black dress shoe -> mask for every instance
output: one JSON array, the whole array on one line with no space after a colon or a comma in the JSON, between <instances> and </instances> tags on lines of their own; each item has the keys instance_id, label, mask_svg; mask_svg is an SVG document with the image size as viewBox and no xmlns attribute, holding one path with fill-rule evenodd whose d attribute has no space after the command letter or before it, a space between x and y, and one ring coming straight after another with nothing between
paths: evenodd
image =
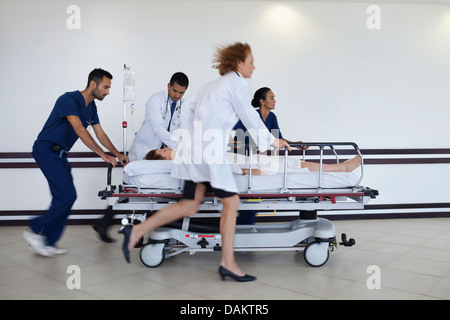
<instances>
[{"instance_id":1,"label":"black dress shoe","mask_svg":"<svg viewBox=\"0 0 450 320\"><path fill-rule=\"evenodd\" d=\"M132 228L134 226L130 225L126 225L128 226L123 226L118 232L124 235L124 240L122 246L122 251L125 259L129 264L130 262L130 256L128 248L128 246L130 239Z\"/></svg>"},{"instance_id":2,"label":"black dress shoe","mask_svg":"<svg viewBox=\"0 0 450 320\"><path fill-rule=\"evenodd\" d=\"M98 233L101 240L106 243L112 243L116 241L115 239L111 238L107 235L107 228L101 225L94 225L93 228Z\"/></svg>"},{"instance_id":3,"label":"black dress shoe","mask_svg":"<svg viewBox=\"0 0 450 320\"><path fill-rule=\"evenodd\" d=\"M245 282L252 281L256 280L256 277L246 274L243 276L239 276L233 273L227 269L222 266L220 266L219 269L219 273L222 278L223 282L227 276L232 278L239 282Z\"/></svg>"}]
</instances>

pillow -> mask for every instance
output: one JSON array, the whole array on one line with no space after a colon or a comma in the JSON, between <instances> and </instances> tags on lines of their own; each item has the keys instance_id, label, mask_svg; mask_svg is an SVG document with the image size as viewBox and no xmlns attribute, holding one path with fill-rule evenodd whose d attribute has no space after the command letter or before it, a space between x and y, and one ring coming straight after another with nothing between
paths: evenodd
<instances>
[{"instance_id":1,"label":"pillow","mask_svg":"<svg viewBox=\"0 0 450 320\"><path fill-rule=\"evenodd\" d=\"M173 167L173 161L169 160L139 160L137 161L133 161L125 166L124 171L128 176L134 176L148 174L170 174Z\"/></svg>"}]
</instances>

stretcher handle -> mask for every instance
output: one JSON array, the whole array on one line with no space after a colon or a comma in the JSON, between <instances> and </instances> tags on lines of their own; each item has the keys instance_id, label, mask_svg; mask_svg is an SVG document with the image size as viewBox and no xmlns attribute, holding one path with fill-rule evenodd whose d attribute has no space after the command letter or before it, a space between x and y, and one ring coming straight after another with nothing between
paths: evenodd
<instances>
[{"instance_id":1,"label":"stretcher handle","mask_svg":"<svg viewBox=\"0 0 450 320\"><path fill-rule=\"evenodd\" d=\"M110 162L108 165L107 176L107 189L108 191L111 190L112 173L113 166ZM123 160L122 163L125 164L126 162L126 160Z\"/></svg>"},{"instance_id":2,"label":"stretcher handle","mask_svg":"<svg viewBox=\"0 0 450 320\"><path fill-rule=\"evenodd\" d=\"M111 191L112 172L113 166L114 165L110 164L108 165L107 176L107 191Z\"/></svg>"},{"instance_id":3,"label":"stretcher handle","mask_svg":"<svg viewBox=\"0 0 450 320\"><path fill-rule=\"evenodd\" d=\"M326 147L328 147L332 148L335 146L354 146L352 147L356 150L360 150L357 144L353 142L302 142L300 143L296 142L294 143L290 143L288 144L292 147L299 147L312 146L316 146L322 149Z\"/></svg>"}]
</instances>

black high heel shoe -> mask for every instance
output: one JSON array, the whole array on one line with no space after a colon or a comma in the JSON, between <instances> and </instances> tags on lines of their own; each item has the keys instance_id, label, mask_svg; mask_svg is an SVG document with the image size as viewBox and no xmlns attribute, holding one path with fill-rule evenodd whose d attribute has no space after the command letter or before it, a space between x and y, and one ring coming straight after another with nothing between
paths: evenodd
<instances>
[{"instance_id":1,"label":"black high heel shoe","mask_svg":"<svg viewBox=\"0 0 450 320\"><path fill-rule=\"evenodd\" d=\"M117 232L124 235L124 240L122 246L122 251L125 259L129 264L130 262L130 253L128 249L128 246L130 239L132 228L134 226L130 225L126 225L128 226L124 226Z\"/></svg>"},{"instance_id":2,"label":"black high heel shoe","mask_svg":"<svg viewBox=\"0 0 450 320\"><path fill-rule=\"evenodd\" d=\"M256 277L246 274L243 276L239 276L233 273L227 269L222 266L220 266L219 269L219 273L223 281L225 281L226 276L230 277L239 282L245 282L252 281L256 280Z\"/></svg>"},{"instance_id":3,"label":"black high heel shoe","mask_svg":"<svg viewBox=\"0 0 450 320\"><path fill-rule=\"evenodd\" d=\"M107 233L107 228L99 224L95 225L94 224L93 228L98 234L101 240L106 243L112 243L116 241L115 239L109 237Z\"/></svg>"}]
</instances>

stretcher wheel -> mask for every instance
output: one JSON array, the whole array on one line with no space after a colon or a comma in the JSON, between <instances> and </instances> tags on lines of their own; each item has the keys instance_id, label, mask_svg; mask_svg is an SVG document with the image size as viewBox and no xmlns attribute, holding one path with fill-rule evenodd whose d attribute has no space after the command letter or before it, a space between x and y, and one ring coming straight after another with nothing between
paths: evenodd
<instances>
[{"instance_id":1,"label":"stretcher wheel","mask_svg":"<svg viewBox=\"0 0 450 320\"><path fill-rule=\"evenodd\" d=\"M315 267L319 267L325 264L327 261L329 257L329 243L327 242L312 242L307 245L303 253L305 261L311 266Z\"/></svg>"},{"instance_id":2,"label":"stretcher wheel","mask_svg":"<svg viewBox=\"0 0 450 320\"><path fill-rule=\"evenodd\" d=\"M157 243L153 244L147 244L142 247L140 251L140 257L141 261L145 266L153 268L157 267L163 262L165 258L164 243Z\"/></svg>"}]
</instances>

